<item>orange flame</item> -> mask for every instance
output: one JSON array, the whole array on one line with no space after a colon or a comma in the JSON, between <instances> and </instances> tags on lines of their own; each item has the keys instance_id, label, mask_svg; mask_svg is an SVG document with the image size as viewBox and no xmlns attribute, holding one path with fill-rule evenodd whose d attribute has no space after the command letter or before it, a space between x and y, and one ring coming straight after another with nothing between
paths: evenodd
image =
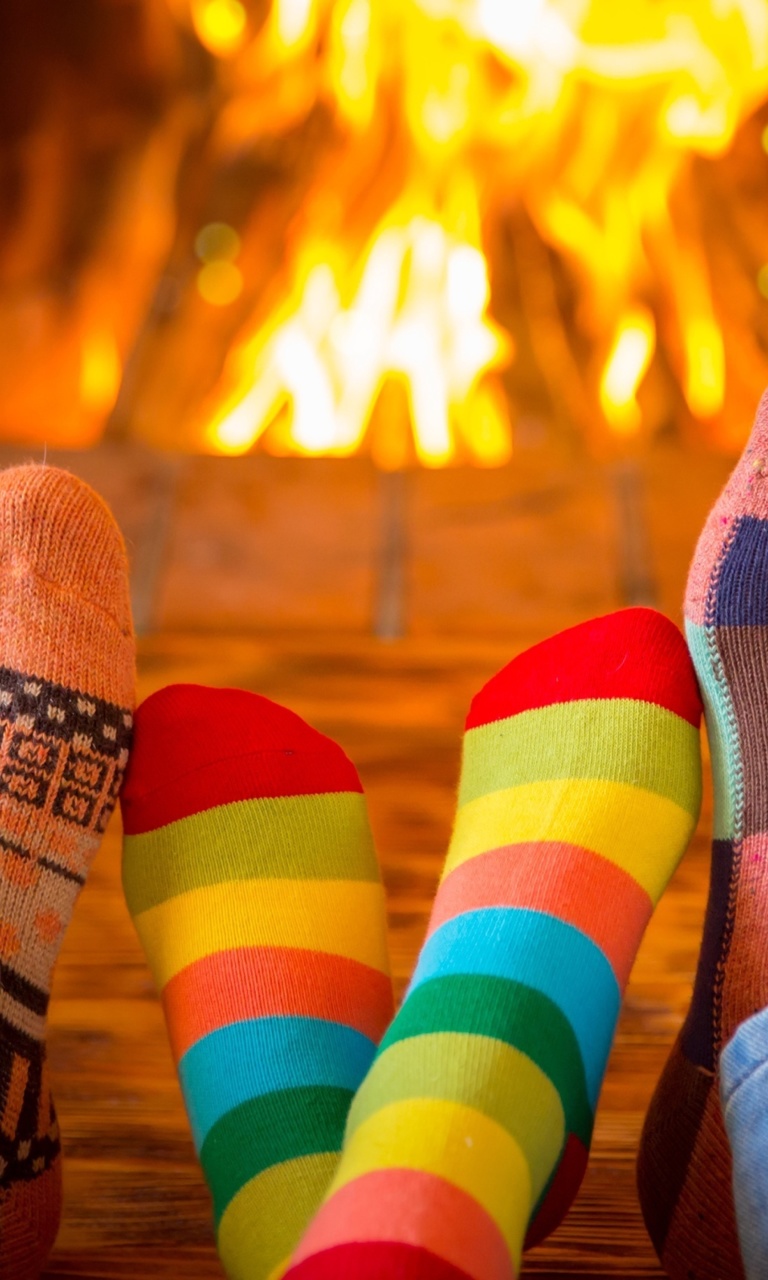
<instances>
[{"instance_id":1,"label":"orange flame","mask_svg":"<svg viewBox=\"0 0 768 1280\"><path fill-rule=\"evenodd\" d=\"M722 407L725 382L724 347L706 266L676 227L673 206L679 176L691 154L716 155L727 149L740 122L768 92L768 7L760 0L637 0L630 6L592 0L274 0L268 21L240 52L241 91L229 110L229 128L262 131L248 102L251 88L280 71L298 118L314 102L329 102L348 147L359 154L387 120L402 149L400 190L391 195L391 175L380 182L384 209L361 252L342 215L336 234L322 233L306 214L285 267L285 302L237 343L225 368L222 399L204 432L208 446L223 452L244 452L287 414L280 445L304 453L351 453L362 445L384 382L395 377L405 384L417 456L428 465L442 465L461 453L489 465L510 457L511 431L493 373L512 358L514 344L493 319L481 225L493 210L516 200L526 205L543 239L571 264L584 290L578 320L602 357L597 397L608 427L622 436L639 430L643 416L637 396L656 349L658 308L670 314L678 336L669 347L690 411L705 419ZM232 56L239 0L192 0L195 29L213 54ZM318 184L334 185L334 166L318 174ZM285 69L304 72L292 82ZM292 109L283 97L281 119Z\"/></svg>"}]
</instances>

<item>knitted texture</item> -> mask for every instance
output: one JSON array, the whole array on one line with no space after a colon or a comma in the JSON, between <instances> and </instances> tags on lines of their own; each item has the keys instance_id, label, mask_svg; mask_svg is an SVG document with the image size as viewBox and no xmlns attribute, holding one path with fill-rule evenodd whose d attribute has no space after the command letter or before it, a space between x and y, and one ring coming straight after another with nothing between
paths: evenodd
<instances>
[{"instance_id":1,"label":"knitted texture","mask_svg":"<svg viewBox=\"0 0 768 1280\"><path fill-rule=\"evenodd\" d=\"M475 697L467 721L456 821L426 940L406 997L350 1110L342 1161L324 1204L302 1240L288 1275L292 1280L369 1280L397 1277L431 1280L510 1280L517 1272L525 1236L532 1244L558 1225L576 1193L585 1168L596 1106L622 996L641 934L695 826L700 801L699 694L683 638L671 622L649 610L630 610L568 630L513 660Z\"/></svg>"},{"instance_id":2,"label":"knitted texture","mask_svg":"<svg viewBox=\"0 0 768 1280\"><path fill-rule=\"evenodd\" d=\"M178 685L154 695L137 711L135 748L122 799L125 833L123 879L127 900L163 1002L172 1048L197 1150L212 1196L219 1252L229 1280L264 1280L286 1261L327 1188L338 1162L348 1108L394 1010L386 947L383 891L358 774L341 749L290 712L262 697L236 690Z\"/></svg>"},{"instance_id":3,"label":"knitted texture","mask_svg":"<svg viewBox=\"0 0 768 1280\"><path fill-rule=\"evenodd\" d=\"M689 1013L655 1093L645 1124L638 1167L639 1190L647 1226L667 1273L675 1280L733 1280L742 1275L731 1192L731 1160L720 1107L719 1053L741 1022L768 1004L768 720L763 702L768 676L768 400L763 398L747 448L704 526L690 570L685 605L687 639L703 692L714 776L715 802L711 883L700 959Z\"/></svg>"},{"instance_id":4,"label":"knitted texture","mask_svg":"<svg viewBox=\"0 0 768 1280\"><path fill-rule=\"evenodd\" d=\"M61 1202L59 1133L50 1092L45 1047L46 1018L53 967L76 900L114 805L128 755L134 690L134 649L124 548L114 522L101 500L77 478L53 468L29 466L0 472L0 1280L34 1280L44 1263L58 1230Z\"/></svg>"}]
</instances>

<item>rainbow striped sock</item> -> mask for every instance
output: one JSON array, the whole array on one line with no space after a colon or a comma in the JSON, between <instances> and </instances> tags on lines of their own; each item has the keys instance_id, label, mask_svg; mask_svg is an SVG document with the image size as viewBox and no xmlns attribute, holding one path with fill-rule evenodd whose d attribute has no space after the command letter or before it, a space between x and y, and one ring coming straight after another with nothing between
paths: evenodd
<instances>
[{"instance_id":1,"label":"rainbow striped sock","mask_svg":"<svg viewBox=\"0 0 768 1280\"><path fill-rule=\"evenodd\" d=\"M394 1010L386 949L384 900L362 790L356 771L339 747L288 711L261 697L236 690L177 685L151 696L136 713L134 749L122 799L125 833L123 879L128 904L161 996L197 1151L212 1195L219 1252L229 1280L259 1280L279 1273L320 1201L337 1166L348 1109Z\"/></svg>"},{"instance_id":2,"label":"rainbow striped sock","mask_svg":"<svg viewBox=\"0 0 768 1280\"><path fill-rule=\"evenodd\" d=\"M467 723L457 818L426 942L405 999L351 1108L341 1164L322 1207L295 1253L288 1276L295 1280L509 1280L517 1273L526 1232L531 1242L549 1232L566 1213L584 1172L597 1101L627 978L644 928L693 831L700 804L699 695L683 638L667 618L636 608L577 627L534 648L509 664L474 699Z\"/></svg>"}]
</instances>

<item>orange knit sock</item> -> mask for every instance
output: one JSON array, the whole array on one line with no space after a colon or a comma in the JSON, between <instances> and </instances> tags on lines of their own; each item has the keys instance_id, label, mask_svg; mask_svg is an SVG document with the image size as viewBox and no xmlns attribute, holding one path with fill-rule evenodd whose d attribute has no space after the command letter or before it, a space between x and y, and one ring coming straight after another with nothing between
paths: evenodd
<instances>
[{"instance_id":1,"label":"orange knit sock","mask_svg":"<svg viewBox=\"0 0 768 1280\"><path fill-rule=\"evenodd\" d=\"M60 1144L46 1068L45 1025L52 972L67 923L114 804L127 759L134 691L134 651L124 547L111 515L99 498L76 477L52 468L27 466L0 472L0 1280L36 1280L58 1232L61 1197Z\"/></svg>"}]
</instances>

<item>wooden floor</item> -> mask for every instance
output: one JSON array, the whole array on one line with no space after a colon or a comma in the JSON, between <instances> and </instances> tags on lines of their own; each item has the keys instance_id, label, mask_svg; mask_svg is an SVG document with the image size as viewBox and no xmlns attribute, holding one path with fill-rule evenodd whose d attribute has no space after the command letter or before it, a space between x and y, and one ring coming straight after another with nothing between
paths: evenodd
<instances>
[{"instance_id":1,"label":"wooden floor","mask_svg":"<svg viewBox=\"0 0 768 1280\"><path fill-rule=\"evenodd\" d=\"M600 466L532 451L503 472L423 473L381 480L365 463L320 463L265 459L173 461L115 452L63 459L106 493L127 535L134 564L134 599L140 628L139 696L177 680L246 687L286 703L340 741L357 764L366 787L388 890L393 962L400 991L417 954L450 828L463 718L472 693L501 663L553 630L633 601L654 601L677 619L687 562L701 521L727 473L728 462L666 448L639 464ZM194 1157L157 1000L119 891L120 831L112 823L65 941L51 1007L50 1055L65 1145L65 1217L46 1277L212 1280L222 1276L212 1241L207 1194ZM591 1164L582 1193L561 1230L526 1259L526 1274L542 1277L648 1277L662 1275L642 1223L634 1189L634 1159L645 1107L687 1005L699 942L707 881L710 788L701 826L647 934L633 974L600 1106Z\"/></svg>"}]
</instances>

